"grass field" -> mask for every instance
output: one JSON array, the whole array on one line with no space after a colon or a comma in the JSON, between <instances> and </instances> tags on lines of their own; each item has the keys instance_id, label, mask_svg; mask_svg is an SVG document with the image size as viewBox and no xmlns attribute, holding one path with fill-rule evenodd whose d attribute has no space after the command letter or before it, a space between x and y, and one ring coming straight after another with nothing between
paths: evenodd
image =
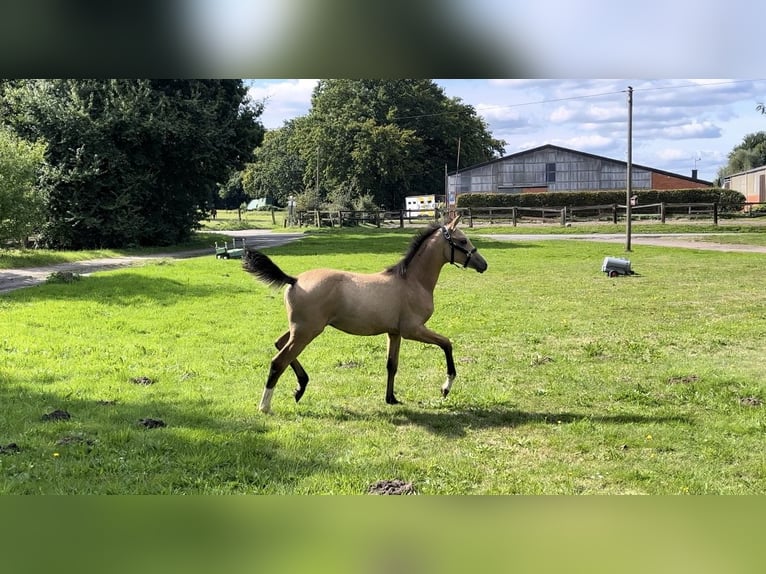
<instances>
[{"instance_id":1,"label":"grass field","mask_svg":"<svg viewBox=\"0 0 766 574\"><path fill-rule=\"evenodd\" d=\"M291 400L294 378L288 372L277 385L271 417L256 411L275 341L286 325L281 296L240 271L238 261L203 257L97 274L69 284L50 284L0 295L0 405L0 493L176 493L363 494L378 480L402 479L422 494L764 494L766 479L763 340L766 333L766 296L760 271L765 256L640 246L629 255L638 276L609 279L599 269L604 256L624 256L618 245L561 241L499 243L473 235L490 268L484 275L445 266L435 293L436 311L428 326L452 338L459 378L447 400L438 395L446 367L440 349L404 340L396 391L404 406L385 405L385 337L359 338L328 330L301 355L311 381L301 404ZM317 266L376 271L396 261L410 240L407 232L320 232L269 253L290 274ZM70 414L67 420L42 420L57 410ZM156 429L148 419L166 423Z\"/></svg>"}]
</instances>

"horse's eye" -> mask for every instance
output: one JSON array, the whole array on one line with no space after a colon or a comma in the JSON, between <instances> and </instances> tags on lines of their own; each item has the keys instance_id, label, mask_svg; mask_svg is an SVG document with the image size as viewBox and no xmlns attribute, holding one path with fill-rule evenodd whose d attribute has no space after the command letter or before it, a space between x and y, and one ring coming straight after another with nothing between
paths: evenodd
<instances>
[{"instance_id":1,"label":"horse's eye","mask_svg":"<svg viewBox=\"0 0 766 574\"><path fill-rule=\"evenodd\" d=\"M459 243L464 246L467 245L468 241L467 239L461 239L460 238Z\"/></svg>"}]
</instances>

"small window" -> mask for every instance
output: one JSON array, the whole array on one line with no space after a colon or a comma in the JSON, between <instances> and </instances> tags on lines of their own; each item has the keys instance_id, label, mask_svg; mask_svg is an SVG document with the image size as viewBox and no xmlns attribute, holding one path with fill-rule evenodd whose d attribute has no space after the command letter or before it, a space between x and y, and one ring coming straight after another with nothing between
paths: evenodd
<instances>
[{"instance_id":1,"label":"small window","mask_svg":"<svg viewBox=\"0 0 766 574\"><path fill-rule=\"evenodd\" d=\"M555 183L556 179L556 163L546 163L546 183Z\"/></svg>"}]
</instances>

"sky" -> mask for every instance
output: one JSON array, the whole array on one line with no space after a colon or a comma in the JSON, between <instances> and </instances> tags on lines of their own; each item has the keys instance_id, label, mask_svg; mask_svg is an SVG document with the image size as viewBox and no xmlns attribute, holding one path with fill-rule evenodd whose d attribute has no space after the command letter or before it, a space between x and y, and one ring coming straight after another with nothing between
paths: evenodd
<instances>
[{"instance_id":1,"label":"sky","mask_svg":"<svg viewBox=\"0 0 766 574\"><path fill-rule=\"evenodd\" d=\"M628 86L633 87L632 163L689 176L696 167L700 179L714 181L720 167L726 165L728 155L748 134L766 130L766 116L755 110L758 104L766 101L766 79L670 79L654 80L632 79L434 79L435 83L443 88L446 96L460 98L462 103L471 105L486 122L493 138L505 140L506 155L547 144L551 144L625 161L628 148ZM305 79L249 80L251 97L266 104L261 120L267 129L280 128L284 121L308 114L315 80Z\"/></svg>"}]
</instances>

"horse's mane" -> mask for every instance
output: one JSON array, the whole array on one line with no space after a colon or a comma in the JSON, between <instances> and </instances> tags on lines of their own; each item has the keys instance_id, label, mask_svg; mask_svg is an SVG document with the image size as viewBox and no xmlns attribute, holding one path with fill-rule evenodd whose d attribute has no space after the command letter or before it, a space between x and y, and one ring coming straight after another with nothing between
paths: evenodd
<instances>
[{"instance_id":1,"label":"horse's mane","mask_svg":"<svg viewBox=\"0 0 766 574\"><path fill-rule=\"evenodd\" d=\"M442 226L438 223L432 223L426 228L414 236L406 252L401 260L397 263L385 269L385 273L397 275L403 278L406 277L408 267L414 257L421 247L434 232Z\"/></svg>"}]
</instances>

